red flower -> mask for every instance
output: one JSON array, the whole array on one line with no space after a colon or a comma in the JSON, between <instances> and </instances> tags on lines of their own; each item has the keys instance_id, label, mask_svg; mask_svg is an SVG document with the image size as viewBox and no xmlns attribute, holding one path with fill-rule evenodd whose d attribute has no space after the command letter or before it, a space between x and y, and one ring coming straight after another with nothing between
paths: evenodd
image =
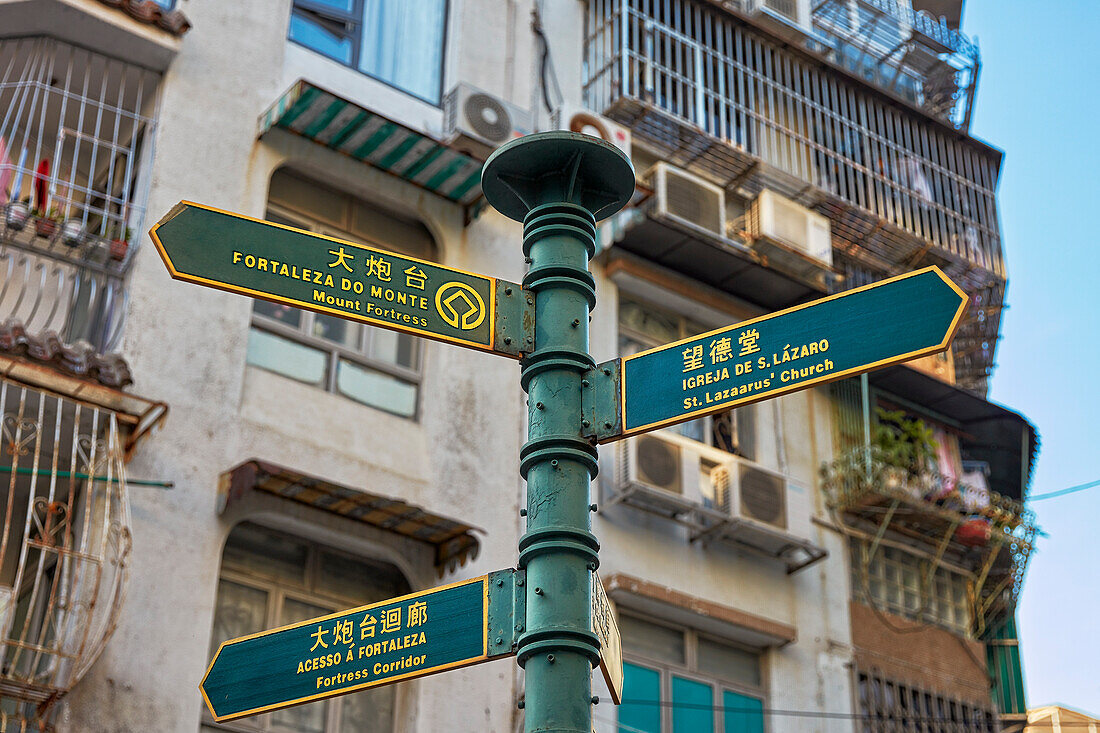
<instances>
[{"instance_id":1,"label":"red flower","mask_svg":"<svg viewBox=\"0 0 1100 733\"><path fill-rule=\"evenodd\" d=\"M39 165L34 178L35 196L35 207L41 214L45 214L47 207L47 179L49 175L49 163L48 159L42 159Z\"/></svg>"}]
</instances>

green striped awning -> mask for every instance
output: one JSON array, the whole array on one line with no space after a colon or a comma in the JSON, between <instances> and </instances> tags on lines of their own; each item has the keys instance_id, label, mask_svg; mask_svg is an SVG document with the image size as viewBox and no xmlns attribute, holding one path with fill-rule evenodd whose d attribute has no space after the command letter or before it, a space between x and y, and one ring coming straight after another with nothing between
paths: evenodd
<instances>
[{"instance_id":1,"label":"green striped awning","mask_svg":"<svg viewBox=\"0 0 1100 733\"><path fill-rule=\"evenodd\" d=\"M379 168L457 203L468 206L481 196L481 161L452 149L441 142L317 87L300 79L262 115L260 121L260 137L274 128L280 128L300 135L322 145Z\"/></svg>"}]
</instances>

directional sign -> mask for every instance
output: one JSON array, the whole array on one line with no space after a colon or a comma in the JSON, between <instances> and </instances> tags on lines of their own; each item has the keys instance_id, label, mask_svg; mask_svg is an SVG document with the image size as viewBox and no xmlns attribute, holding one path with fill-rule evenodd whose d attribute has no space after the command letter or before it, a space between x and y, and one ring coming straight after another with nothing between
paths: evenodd
<instances>
[{"instance_id":1,"label":"directional sign","mask_svg":"<svg viewBox=\"0 0 1100 733\"><path fill-rule=\"evenodd\" d=\"M621 637L614 610L597 573L593 571L591 575L592 581L592 627L600 642L600 668L615 705L621 704L624 679Z\"/></svg>"},{"instance_id":2,"label":"directional sign","mask_svg":"<svg viewBox=\"0 0 1100 733\"><path fill-rule=\"evenodd\" d=\"M518 358L523 348L530 350L522 314L526 299L520 285L373 248L184 201L178 204L149 232L173 278L464 346Z\"/></svg>"},{"instance_id":3,"label":"directional sign","mask_svg":"<svg viewBox=\"0 0 1100 733\"><path fill-rule=\"evenodd\" d=\"M931 267L623 358L614 407L618 414L596 420L598 441L606 442L670 425L947 349L966 307L967 296L936 267ZM611 374L614 365L601 365L601 373Z\"/></svg>"},{"instance_id":4,"label":"directional sign","mask_svg":"<svg viewBox=\"0 0 1100 733\"><path fill-rule=\"evenodd\" d=\"M460 667L511 654L512 650L514 571L508 570L224 642L216 653L199 688L216 721L226 721Z\"/></svg>"}]
</instances>

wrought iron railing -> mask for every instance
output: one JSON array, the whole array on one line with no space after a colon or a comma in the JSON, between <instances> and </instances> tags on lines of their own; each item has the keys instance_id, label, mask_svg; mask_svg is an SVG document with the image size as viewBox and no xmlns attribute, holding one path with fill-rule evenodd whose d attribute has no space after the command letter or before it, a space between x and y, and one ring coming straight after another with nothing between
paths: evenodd
<instances>
[{"instance_id":1,"label":"wrought iron railing","mask_svg":"<svg viewBox=\"0 0 1100 733\"><path fill-rule=\"evenodd\" d=\"M95 662L113 632L123 601L131 539L122 443L114 413L0 379L0 486L4 486L3 523L0 539L0 702L6 716L46 722L49 706L72 687Z\"/></svg>"},{"instance_id":2,"label":"wrought iron railing","mask_svg":"<svg viewBox=\"0 0 1100 733\"><path fill-rule=\"evenodd\" d=\"M980 548L971 600L974 610L974 634L979 637L988 625L998 623L1015 609L1038 530L1033 512L1022 503L985 488L974 486L932 470L915 473L893 464L876 446L864 446L843 453L822 467L823 487L831 508L840 513L867 514L873 524L879 523L878 537L896 521L908 531L917 533L942 554L948 544L960 539L965 547ZM970 536L963 541L955 532L969 521L987 524L986 537Z\"/></svg>"},{"instance_id":3,"label":"wrought iron railing","mask_svg":"<svg viewBox=\"0 0 1100 733\"><path fill-rule=\"evenodd\" d=\"M831 502L841 511L864 505L871 496L895 498L951 519L964 516L988 520L992 534L1018 535L1019 539L1033 537L1034 513L1022 503L999 494L987 488L971 485L966 482L931 469L913 473L906 468L893 465L876 446L869 446L847 452L825 466L822 473Z\"/></svg>"},{"instance_id":4,"label":"wrought iron railing","mask_svg":"<svg viewBox=\"0 0 1100 733\"><path fill-rule=\"evenodd\" d=\"M124 271L119 262L110 257L104 246L91 239L74 246L61 243L60 238L46 239L38 236L27 226L20 232L0 222L0 314L5 319L16 319L31 333L55 332L67 345L86 340L99 353L115 352L120 346L128 298Z\"/></svg>"},{"instance_id":5,"label":"wrought iron railing","mask_svg":"<svg viewBox=\"0 0 1100 733\"><path fill-rule=\"evenodd\" d=\"M17 318L31 331L55 330L67 341L86 340L102 352L118 347L125 310L124 277L140 240L132 234L143 225L149 170L157 108L158 73L49 38L32 37L0 41L0 278L0 319Z\"/></svg>"}]
</instances>

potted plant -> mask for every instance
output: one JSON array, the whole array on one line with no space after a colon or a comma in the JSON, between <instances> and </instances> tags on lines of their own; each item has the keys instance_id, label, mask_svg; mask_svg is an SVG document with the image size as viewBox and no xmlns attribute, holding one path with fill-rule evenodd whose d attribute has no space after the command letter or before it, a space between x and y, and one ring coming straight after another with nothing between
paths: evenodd
<instances>
[{"instance_id":1,"label":"potted plant","mask_svg":"<svg viewBox=\"0 0 1100 733\"><path fill-rule=\"evenodd\" d=\"M25 198L21 201L12 200L6 207L5 218L6 225L13 230L18 232L23 229L30 214L29 198Z\"/></svg>"},{"instance_id":2,"label":"potted plant","mask_svg":"<svg viewBox=\"0 0 1100 733\"><path fill-rule=\"evenodd\" d=\"M903 411L888 411L877 407L876 412L877 418L873 440L874 446L884 462L884 482L891 488L901 488L907 485L910 479L914 479L913 486L919 488L926 480L929 462L934 459L936 447L931 430L921 420L907 418Z\"/></svg>"},{"instance_id":3,"label":"potted plant","mask_svg":"<svg viewBox=\"0 0 1100 733\"><path fill-rule=\"evenodd\" d=\"M37 209L32 213L35 218L35 229L37 235L48 239L53 237L56 233L58 228L60 215L57 208L53 207L47 211L41 209Z\"/></svg>"},{"instance_id":4,"label":"potted plant","mask_svg":"<svg viewBox=\"0 0 1100 733\"><path fill-rule=\"evenodd\" d=\"M130 227L120 225L111 240L109 246L110 257L117 261L121 261L125 259L132 236L132 231Z\"/></svg>"}]
</instances>

